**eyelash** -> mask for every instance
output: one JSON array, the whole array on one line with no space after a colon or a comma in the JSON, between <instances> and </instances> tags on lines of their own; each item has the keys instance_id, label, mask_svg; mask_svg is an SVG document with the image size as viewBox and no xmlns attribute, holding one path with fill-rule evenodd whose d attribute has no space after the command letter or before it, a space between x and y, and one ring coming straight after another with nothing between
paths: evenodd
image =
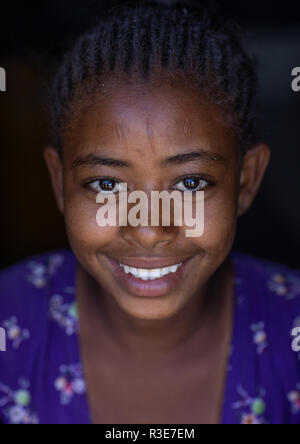
<instances>
[{"instance_id":1,"label":"eyelash","mask_svg":"<svg viewBox=\"0 0 300 444\"><path fill-rule=\"evenodd\" d=\"M196 190L178 190L179 191L188 191L193 192L203 190L205 190L215 185L216 183L210 179L207 178L203 176L191 175L187 175L189 176L181 176L183 177L177 179L175 183L172 187L171 190L176 190L176 189L173 188L180 183L186 180L196 180L203 181L207 183L207 185L199 190L195 189ZM104 178L99 178L91 179L88 181L83 183L83 188L87 189L95 193L98 193L102 191L104 193L110 193L117 194L117 192L101 190L98 191L94 189L92 189L91 185L95 183L97 183L105 181L112 182L116 185L122 183L119 181L111 177L102 177Z\"/></svg>"}]
</instances>

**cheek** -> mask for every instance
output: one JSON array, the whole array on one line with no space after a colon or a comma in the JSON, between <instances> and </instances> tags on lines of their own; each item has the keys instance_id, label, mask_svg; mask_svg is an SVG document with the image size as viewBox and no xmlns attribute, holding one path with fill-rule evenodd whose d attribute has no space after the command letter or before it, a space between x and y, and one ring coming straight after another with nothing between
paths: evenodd
<instances>
[{"instance_id":1,"label":"cheek","mask_svg":"<svg viewBox=\"0 0 300 444\"><path fill-rule=\"evenodd\" d=\"M99 227L97 223L96 217L99 205L90 201L89 199L83 199L75 196L65 200L69 203L65 208L65 219L67 232L71 244L76 250L79 247L86 250L93 250L105 247L105 246L110 244L117 235L118 231L118 227Z\"/></svg>"},{"instance_id":2,"label":"cheek","mask_svg":"<svg viewBox=\"0 0 300 444\"><path fill-rule=\"evenodd\" d=\"M199 238L195 240L195 244L204 249L208 253L212 253L216 254L224 252L229 252L232 246L235 237L237 218L237 211L236 194L232 188L230 192L222 192L217 194L212 197L205 200L204 208L204 234Z\"/></svg>"}]
</instances>

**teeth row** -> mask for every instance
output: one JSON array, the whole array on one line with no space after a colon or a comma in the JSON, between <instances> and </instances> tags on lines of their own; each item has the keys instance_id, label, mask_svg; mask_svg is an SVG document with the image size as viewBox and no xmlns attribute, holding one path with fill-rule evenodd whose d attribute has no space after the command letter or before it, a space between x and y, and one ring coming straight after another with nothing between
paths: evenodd
<instances>
[{"instance_id":1,"label":"teeth row","mask_svg":"<svg viewBox=\"0 0 300 444\"><path fill-rule=\"evenodd\" d=\"M182 263L169 267L154 269L140 269L121 264L120 265L124 270L126 274L131 274L135 277L145 281L151 280L155 280L163 277L171 273L176 273L179 268L182 264Z\"/></svg>"}]
</instances>

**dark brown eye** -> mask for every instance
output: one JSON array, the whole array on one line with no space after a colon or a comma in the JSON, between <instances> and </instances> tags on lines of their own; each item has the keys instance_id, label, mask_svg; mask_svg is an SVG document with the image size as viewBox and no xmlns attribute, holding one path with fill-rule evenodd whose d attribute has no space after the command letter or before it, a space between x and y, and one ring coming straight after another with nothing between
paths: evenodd
<instances>
[{"instance_id":1,"label":"dark brown eye","mask_svg":"<svg viewBox=\"0 0 300 444\"><path fill-rule=\"evenodd\" d=\"M92 181L94 182L89 183L89 187L98 193L100 192L115 193L119 191L118 187L119 183L116 181L112 179L104 178L106 179L99 179Z\"/></svg>"},{"instance_id":2,"label":"dark brown eye","mask_svg":"<svg viewBox=\"0 0 300 444\"><path fill-rule=\"evenodd\" d=\"M205 180L198 177L187 177L179 182L176 186L177 189L181 191L197 191L204 190L209 185L208 181Z\"/></svg>"}]
</instances>

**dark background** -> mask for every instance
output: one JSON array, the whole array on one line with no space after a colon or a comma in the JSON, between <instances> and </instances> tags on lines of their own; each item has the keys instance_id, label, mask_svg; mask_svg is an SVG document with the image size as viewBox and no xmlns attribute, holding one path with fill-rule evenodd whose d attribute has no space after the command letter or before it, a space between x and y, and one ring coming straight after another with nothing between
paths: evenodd
<instances>
[{"instance_id":1,"label":"dark background","mask_svg":"<svg viewBox=\"0 0 300 444\"><path fill-rule=\"evenodd\" d=\"M12 0L1 5L0 32L0 65L6 69L8 91L0 94L0 138L1 240L0 268L33 254L66 246L63 220L56 208L42 154L42 147L49 142L48 128L47 93L52 74L58 59L71 40L96 21L102 10L117 2L82 0L55 0L40 2ZM300 65L300 4L296 1L275 2L270 0L219 0L219 4L226 17L238 20L245 32L245 42L250 51L257 56L260 84L259 98L261 126L264 138L272 147L272 160L261 190L252 209L240 219L235 248L255 255L300 268L300 94L291 90L291 69Z\"/></svg>"}]
</instances>

